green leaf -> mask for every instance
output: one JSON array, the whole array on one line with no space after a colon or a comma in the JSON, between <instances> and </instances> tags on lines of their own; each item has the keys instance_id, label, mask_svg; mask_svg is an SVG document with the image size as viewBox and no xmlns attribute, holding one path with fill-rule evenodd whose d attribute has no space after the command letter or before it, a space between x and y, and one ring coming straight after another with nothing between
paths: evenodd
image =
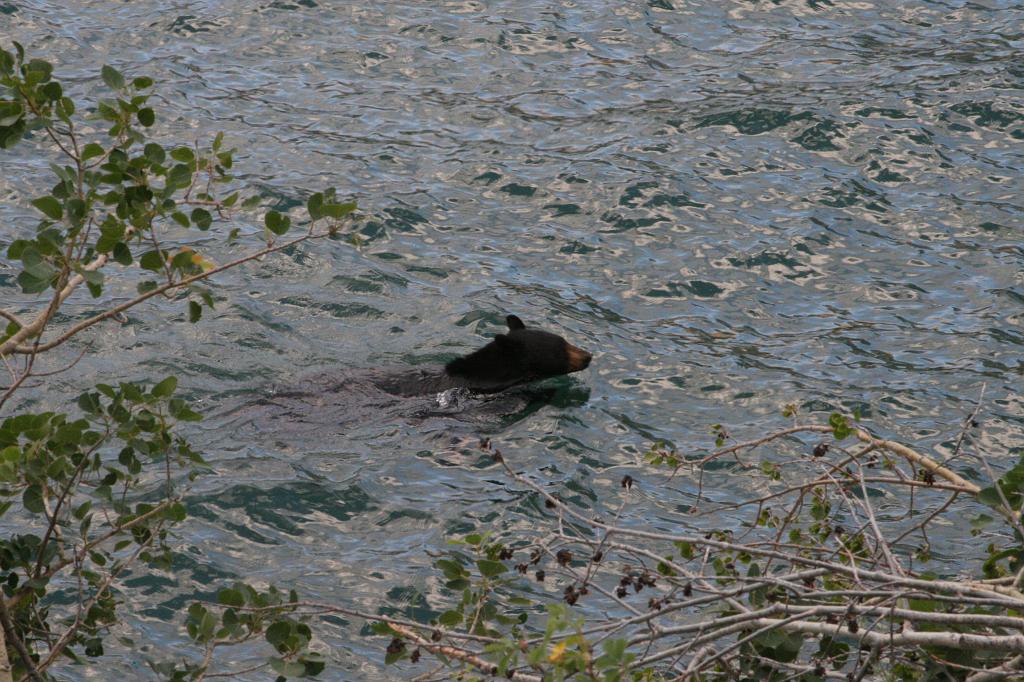
<instances>
[{"instance_id":1,"label":"green leaf","mask_svg":"<svg viewBox=\"0 0 1024 682\"><path fill-rule=\"evenodd\" d=\"M381 636L389 636L393 637L398 636L397 631L393 630L390 625L384 622L378 621L370 624L370 631L375 634Z\"/></svg>"},{"instance_id":2,"label":"green leaf","mask_svg":"<svg viewBox=\"0 0 1024 682\"><path fill-rule=\"evenodd\" d=\"M290 226L290 218L276 211L272 210L265 215L265 224L268 230L279 236L285 234L288 230Z\"/></svg>"},{"instance_id":3,"label":"green leaf","mask_svg":"<svg viewBox=\"0 0 1024 682\"><path fill-rule=\"evenodd\" d=\"M357 206L355 202L347 202L349 203L337 204L324 204L322 207L323 214L328 217L339 219L356 210Z\"/></svg>"},{"instance_id":4,"label":"green leaf","mask_svg":"<svg viewBox=\"0 0 1024 682\"><path fill-rule=\"evenodd\" d=\"M184 164L177 164L170 169L165 181L167 186L171 188L180 188L187 187L192 181L193 174L189 166Z\"/></svg>"},{"instance_id":5,"label":"green leaf","mask_svg":"<svg viewBox=\"0 0 1024 682\"><path fill-rule=\"evenodd\" d=\"M159 271L162 269L164 262L164 258L160 251L152 250L143 254L139 261L140 266L146 270L155 271Z\"/></svg>"},{"instance_id":6,"label":"green leaf","mask_svg":"<svg viewBox=\"0 0 1024 682\"><path fill-rule=\"evenodd\" d=\"M168 397L172 395L176 389L177 385L177 378L173 376L169 376L152 387L150 394L156 397Z\"/></svg>"},{"instance_id":7,"label":"green leaf","mask_svg":"<svg viewBox=\"0 0 1024 682\"><path fill-rule=\"evenodd\" d=\"M195 323L199 321L202 315L202 306L198 302L194 301L189 301L189 319L190 323Z\"/></svg>"},{"instance_id":8,"label":"green leaf","mask_svg":"<svg viewBox=\"0 0 1024 682\"><path fill-rule=\"evenodd\" d=\"M501 562L482 559L475 562L477 566L483 576L488 578L497 576L506 571L507 567Z\"/></svg>"},{"instance_id":9,"label":"green leaf","mask_svg":"<svg viewBox=\"0 0 1024 682\"><path fill-rule=\"evenodd\" d=\"M17 121L13 124L9 126L0 126L0 148L5 149L10 149L22 139L27 129L26 119L22 118Z\"/></svg>"},{"instance_id":10,"label":"green leaf","mask_svg":"<svg viewBox=\"0 0 1024 682\"><path fill-rule=\"evenodd\" d=\"M138 384L123 382L119 386L122 393L127 400L134 403L139 403L144 402L144 396Z\"/></svg>"},{"instance_id":11,"label":"green leaf","mask_svg":"<svg viewBox=\"0 0 1024 682\"><path fill-rule=\"evenodd\" d=\"M94 270L82 270L80 274L86 282L98 286L102 286L104 279L104 275L102 272Z\"/></svg>"},{"instance_id":12,"label":"green leaf","mask_svg":"<svg viewBox=\"0 0 1024 682\"><path fill-rule=\"evenodd\" d=\"M70 123L70 117L75 113L75 106L73 100L67 97L63 97L57 102L56 106L58 114L66 123Z\"/></svg>"},{"instance_id":13,"label":"green leaf","mask_svg":"<svg viewBox=\"0 0 1024 682\"><path fill-rule=\"evenodd\" d=\"M77 403L80 409L89 414L98 414L100 410L99 394L86 392L81 394L78 399Z\"/></svg>"},{"instance_id":14,"label":"green leaf","mask_svg":"<svg viewBox=\"0 0 1024 682\"><path fill-rule=\"evenodd\" d=\"M129 247L123 242L118 242L114 245L112 254L115 262L125 266L131 265L133 259Z\"/></svg>"},{"instance_id":15,"label":"green leaf","mask_svg":"<svg viewBox=\"0 0 1024 682\"><path fill-rule=\"evenodd\" d=\"M15 101L0 101L0 126L11 126L21 119L24 114L24 109L22 103Z\"/></svg>"},{"instance_id":16,"label":"green leaf","mask_svg":"<svg viewBox=\"0 0 1024 682\"><path fill-rule=\"evenodd\" d=\"M30 294L40 293L47 290L51 285L53 279L49 276L41 276L33 273L26 270L20 273L16 280L21 287L23 293Z\"/></svg>"},{"instance_id":17,"label":"green leaf","mask_svg":"<svg viewBox=\"0 0 1024 682\"><path fill-rule=\"evenodd\" d=\"M440 559L435 562L435 565L444 573L447 580L454 580L462 577L465 573L464 569L458 562L447 559Z\"/></svg>"},{"instance_id":18,"label":"green leaf","mask_svg":"<svg viewBox=\"0 0 1024 682\"><path fill-rule=\"evenodd\" d=\"M1002 499L994 485L983 489L976 495L979 502L993 508L999 508L1002 504Z\"/></svg>"},{"instance_id":19,"label":"green leaf","mask_svg":"<svg viewBox=\"0 0 1024 682\"><path fill-rule=\"evenodd\" d=\"M25 489L22 500L25 509L33 513L41 513L44 509L42 491L40 485L34 484Z\"/></svg>"},{"instance_id":20,"label":"green leaf","mask_svg":"<svg viewBox=\"0 0 1024 682\"><path fill-rule=\"evenodd\" d=\"M324 198L323 194L318 192L310 196L307 202L307 208L312 220L318 220L324 216L322 209Z\"/></svg>"},{"instance_id":21,"label":"green leaf","mask_svg":"<svg viewBox=\"0 0 1024 682\"><path fill-rule=\"evenodd\" d=\"M176 523L179 523L187 518L187 508L180 502L175 502L166 511L167 518Z\"/></svg>"},{"instance_id":22,"label":"green leaf","mask_svg":"<svg viewBox=\"0 0 1024 682\"><path fill-rule=\"evenodd\" d=\"M279 650L286 644L292 632L292 626L290 622L284 620L273 622L268 628L265 634L266 641Z\"/></svg>"},{"instance_id":23,"label":"green leaf","mask_svg":"<svg viewBox=\"0 0 1024 682\"><path fill-rule=\"evenodd\" d=\"M191 221L201 230L206 230L212 225L212 216L209 211L202 208L195 208L191 214Z\"/></svg>"},{"instance_id":24,"label":"green leaf","mask_svg":"<svg viewBox=\"0 0 1024 682\"><path fill-rule=\"evenodd\" d=\"M61 204L54 196L46 196L35 199L30 203L52 220L58 220L62 217L63 211Z\"/></svg>"},{"instance_id":25,"label":"green leaf","mask_svg":"<svg viewBox=\"0 0 1024 682\"><path fill-rule=\"evenodd\" d=\"M833 412L829 418L829 423L833 430L834 437L838 440L843 440L852 432L852 428L850 426L846 417L838 412Z\"/></svg>"},{"instance_id":26,"label":"green leaf","mask_svg":"<svg viewBox=\"0 0 1024 682\"><path fill-rule=\"evenodd\" d=\"M154 82L152 78L143 76L135 78L132 82L133 87L137 89L146 89L152 86Z\"/></svg>"},{"instance_id":27,"label":"green leaf","mask_svg":"<svg viewBox=\"0 0 1024 682\"><path fill-rule=\"evenodd\" d=\"M245 605L245 598L241 591L233 588L225 588L218 593L218 603L222 605L238 607Z\"/></svg>"},{"instance_id":28,"label":"green leaf","mask_svg":"<svg viewBox=\"0 0 1024 682\"><path fill-rule=\"evenodd\" d=\"M171 151L171 157L178 162L186 164L191 164L195 159L193 151L186 147L178 147Z\"/></svg>"},{"instance_id":29,"label":"green leaf","mask_svg":"<svg viewBox=\"0 0 1024 682\"><path fill-rule=\"evenodd\" d=\"M139 122L145 127L151 127L155 122L155 114L153 109L147 107L139 110L136 115Z\"/></svg>"},{"instance_id":30,"label":"green leaf","mask_svg":"<svg viewBox=\"0 0 1024 682\"><path fill-rule=\"evenodd\" d=\"M212 151L215 153L219 151L222 145L224 134L223 132L218 132L216 135L212 144Z\"/></svg>"},{"instance_id":31,"label":"green leaf","mask_svg":"<svg viewBox=\"0 0 1024 682\"><path fill-rule=\"evenodd\" d=\"M76 225L80 224L84 218L86 207L85 202L77 197L73 197L67 201L67 215L69 220Z\"/></svg>"},{"instance_id":32,"label":"green leaf","mask_svg":"<svg viewBox=\"0 0 1024 682\"><path fill-rule=\"evenodd\" d=\"M441 614L438 619L438 623L446 627L452 627L462 622L464 616L458 611L450 610Z\"/></svg>"},{"instance_id":33,"label":"green leaf","mask_svg":"<svg viewBox=\"0 0 1024 682\"><path fill-rule=\"evenodd\" d=\"M125 81L123 75L116 69L108 65L104 65L101 70L101 75L104 82L108 87L114 90L122 90L125 86Z\"/></svg>"},{"instance_id":34,"label":"green leaf","mask_svg":"<svg viewBox=\"0 0 1024 682\"><path fill-rule=\"evenodd\" d=\"M97 113L102 119L113 122L119 120L119 115L116 109L107 101L100 101L97 105Z\"/></svg>"},{"instance_id":35,"label":"green leaf","mask_svg":"<svg viewBox=\"0 0 1024 682\"><path fill-rule=\"evenodd\" d=\"M184 400L178 399L172 399L169 404L169 411L172 417L181 421L193 422L202 420L202 415L190 409Z\"/></svg>"},{"instance_id":36,"label":"green leaf","mask_svg":"<svg viewBox=\"0 0 1024 682\"><path fill-rule=\"evenodd\" d=\"M190 250L181 250L171 259L171 269L184 269L191 266L194 253Z\"/></svg>"},{"instance_id":37,"label":"green leaf","mask_svg":"<svg viewBox=\"0 0 1024 682\"><path fill-rule=\"evenodd\" d=\"M53 265L43 259L38 250L33 246L28 246L21 254L21 259L23 264L24 270L23 274L35 279L42 280L48 282L56 275L57 271Z\"/></svg>"},{"instance_id":38,"label":"green leaf","mask_svg":"<svg viewBox=\"0 0 1024 682\"><path fill-rule=\"evenodd\" d=\"M21 287L23 293L30 294L40 293L47 290L50 285L50 280L36 277L26 272L21 272L17 278L17 282Z\"/></svg>"},{"instance_id":39,"label":"green leaf","mask_svg":"<svg viewBox=\"0 0 1024 682\"><path fill-rule=\"evenodd\" d=\"M146 143L143 149L144 156L153 163L158 164L162 164L166 158L166 153L163 147L156 143Z\"/></svg>"},{"instance_id":40,"label":"green leaf","mask_svg":"<svg viewBox=\"0 0 1024 682\"><path fill-rule=\"evenodd\" d=\"M52 74L53 66L44 60L33 59L23 68L26 85L32 86L40 84L50 80Z\"/></svg>"},{"instance_id":41,"label":"green leaf","mask_svg":"<svg viewBox=\"0 0 1024 682\"><path fill-rule=\"evenodd\" d=\"M92 500L87 500L73 510L73 516L78 520L82 520L90 510L92 506Z\"/></svg>"},{"instance_id":42,"label":"green leaf","mask_svg":"<svg viewBox=\"0 0 1024 682\"><path fill-rule=\"evenodd\" d=\"M105 152L104 148L99 143L87 143L82 150L82 162L96 157L102 156Z\"/></svg>"},{"instance_id":43,"label":"green leaf","mask_svg":"<svg viewBox=\"0 0 1024 682\"><path fill-rule=\"evenodd\" d=\"M326 668L326 661L322 659L321 655L315 652L307 655L300 656L299 662L303 664L305 668L304 676L311 677L319 675Z\"/></svg>"},{"instance_id":44,"label":"green leaf","mask_svg":"<svg viewBox=\"0 0 1024 682\"><path fill-rule=\"evenodd\" d=\"M8 248L7 253L8 258L15 260L21 260L24 252L28 247L33 246L33 242L23 239L15 239Z\"/></svg>"},{"instance_id":45,"label":"green leaf","mask_svg":"<svg viewBox=\"0 0 1024 682\"><path fill-rule=\"evenodd\" d=\"M42 86L40 90L45 97L50 101L55 102L61 99L63 95L62 87L59 82L51 81Z\"/></svg>"}]
</instances>

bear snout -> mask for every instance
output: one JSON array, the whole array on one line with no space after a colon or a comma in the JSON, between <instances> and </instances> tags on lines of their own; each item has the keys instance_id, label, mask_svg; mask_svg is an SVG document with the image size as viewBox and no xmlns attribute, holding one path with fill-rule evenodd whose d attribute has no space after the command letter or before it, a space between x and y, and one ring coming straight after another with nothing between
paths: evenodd
<instances>
[{"instance_id":1,"label":"bear snout","mask_svg":"<svg viewBox=\"0 0 1024 682\"><path fill-rule=\"evenodd\" d=\"M582 370L588 367L591 361L592 357L591 353L570 344L566 344L566 349L568 357L568 362L569 372L574 372Z\"/></svg>"}]
</instances>

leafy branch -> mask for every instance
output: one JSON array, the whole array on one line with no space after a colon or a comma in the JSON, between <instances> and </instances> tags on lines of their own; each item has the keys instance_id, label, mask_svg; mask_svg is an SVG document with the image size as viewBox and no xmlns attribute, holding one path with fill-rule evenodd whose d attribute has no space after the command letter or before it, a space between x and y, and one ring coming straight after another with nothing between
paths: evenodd
<instances>
[{"instance_id":1,"label":"leafy branch","mask_svg":"<svg viewBox=\"0 0 1024 682\"><path fill-rule=\"evenodd\" d=\"M24 309L0 308L0 360L11 379L0 395L0 412L32 377L42 378L55 373L37 371L38 359L102 322L113 319L155 297L186 293L188 319L195 324L215 301L207 287L217 274L297 246L337 235L357 205L337 200L334 189L312 194L307 202L308 223L301 234L288 239L292 218L275 210L264 211L261 244L221 264L191 244L190 233L223 229L227 248L243 238L242 225L229 226L262 202L258 194L243 199L230 172L237 150L225 148L222 133L207 146L180 144L165 146L150 136L159 116L149 103L154 81L146 76L129 79L109 65L99 75L114 96L98 101L92 118L105 126L105 134L81 135L76 105L45 60L27 58L24 48L15 42L13 52L0 49L0 149L9 149L37 130L61 161L49 164L57 184L29 202L42 216L31 233L10 242L5 255L18 266L17 282L25 296L39 298ZM0 421L0 517L15 518L23 532L0 538L0 646L15 675L37 681L60 660L102 656L104 635L117 621L119 578L137 563L167 569L173 558L169 530L186 519L183 490L193 478L208 471L203 458L179 435L180 425L202 418L176 393L177 379L170 376L156 383L99 384L73 401L72 412L17 413ZM255 605L268 610L257 617L246 615L208 633L209 619L199 606L189 612L186 625L203 651L203 664L166 672L171 679L202 679L217 649L248 641L262 632L277 654L266 663L283 676L316 675L324 664L309 648L310 628L287 617L291 609L276 590L260 592L242 584L224 593L227 605ZM109 277L133 278L137 294L118 304L106 299L101 311L75 323L57 324L58 312L82 290L98 300L104 298ZM71 606L57 608L52 596L58 594Z\"/></svg>"}]
</instances>

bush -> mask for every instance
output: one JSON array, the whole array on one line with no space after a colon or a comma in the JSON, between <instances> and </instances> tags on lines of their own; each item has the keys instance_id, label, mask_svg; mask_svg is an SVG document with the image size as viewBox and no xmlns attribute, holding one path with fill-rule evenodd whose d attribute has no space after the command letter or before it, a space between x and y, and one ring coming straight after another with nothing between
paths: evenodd
<instances>
[{"instance_id":1,"label":"bush","mask_svg":"<svg viewBox=\"0 0 1024 682\"><path fill-rule=\"evenodd\" d=\"M605 500L562 499L557 483L520 473L497 451L491 451L506 475L527 497L526 510L547 519L528 533L481 533L465 536L436 566L453 601L433 606L440 615L430 624L380 618L376 633L391 639L387 657L392 664L430 656L467 679L495 676L516 680L704 680L941 679L992 680L1018 676L1024 668L1021 609L1024 605L1021 508L1024 497L1024 459L998 480L973 444L977 410L951 440L953 451L943 464L896 441L877 438L848 415L833 413L826 424L796 424L733 446L723 425L711 428L718 450L705 455L685 455L659 442L644 457L661 504L630 507L640 483L625 475ZM980 576L943 576L914 567L928 563L933 549L929 531L938 524L949 525L954 502L964 495L983 511L972 522L975 531L1001 517ZM737 473L760 495L744 500L705 490L709 480L725 483ZM995 481L984 490L947 466L970 457ZM690 485L668 483L685 474ZM955 555L959 546L940 548Z\"/></svg>"},{"instance_id":2,"label":"bush","mask_svg":"<svg viewBox=\"0 0 1024 682\"><path fill-rule=\"evenodd\" d=\"M0 147L7 149L28 140L56 149L52 190L30 201L42 216L35 229L10 243L6 256L18 269L17 284L39 302L25 310L1 309L0 353L11 381L0 392L0 516L22 531L0 538L0 635L15 678L37 680L60 661L103 656L105 635L118 620L119 579L130 567L166 570L171 564L170 530L187 518L182 496L190 480L206 471L203 459L179 433L181 424L202 418L184 399L176 396L177 380L173 376L149 383L101 383L72 401L65 412L8 412L29 378L53 375L39 370L40 358L89 330L159 295L181 303L194 324L214 303L210 276L278 251L338 234L356 204L337 201L333 190L313 194L307 202L308 223L300 235L283 241L292 226L291 216L272 210L265 211L263 237L245 237L230 219L260 204L260 196L243 198L230 174L236 150L226 148L219 133L209 146L160 143L150 136L159 115L149 103L154 81L146 77L129 78L105 65L100 75L114 97L96 102L94 118L107 132L99 137L80 133L78 107L45 60L28 58L22 46L14 42L14 53L0 49ZM200 662L158 667L169 679L199 679L207 673L214 649L263 636L274 651L267 664L284 677L317 674L324 664L310 649L310 627L292 617L297 596L240 584L220 592L219 619L202 603L189 608L186 624L189 635L201 648ZM262 242L222 265L185 242L192 231L220 234L226 243ZM57 315L66 302L85 293L100 301L101 311L78 321ZM135 283L136 295L117 305L105 295L108 277ZM0 664L0 681L12 677ZM40 144L40 154L54 153Z\"/></svg>"}]
</instances>

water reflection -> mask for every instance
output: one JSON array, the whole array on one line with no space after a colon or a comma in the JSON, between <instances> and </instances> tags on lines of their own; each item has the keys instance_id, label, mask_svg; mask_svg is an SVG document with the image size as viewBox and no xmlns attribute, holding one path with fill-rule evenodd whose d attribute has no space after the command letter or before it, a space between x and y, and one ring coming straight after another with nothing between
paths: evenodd
<instances>
[{"instance_id":1,"label":"water reflection","mask_svg":"<svg viewBox=\"0 0 1024 682\"><path fill-rule=\"evenodd\" d=\"M357 247L340 241L278 259L225 279L216 314L196 327L159 323L170 308L149 308L123 335L94 335L82 378L180 373L182 384L222 415L304 375L394 367L465 351L496 332L508 310L599 352L587 375L472 407L472 419L368 400L339 412L297 411L274 426L215 418L194 435L220 474L197 482L186 541L196 571L152 587L137 625L152 641L173 644L180 636L165 603L183 603L225 576L247 576L294 586L310 598L373 609L388 594L395 609L422 609L438 588L429 582L430 552L445 547L443 536L492 522L510 530L533 526L539 513L505 485L472 438L487 433L518 466L562 476L583 505L616 478L600 471L632 468L654 439L685 448L708 446L710 423L757 430L778 423L781 406L793 401L805 412L860 405L875 427L941 453L950 431L987 383L986 451L998 463L1016 459L1023 440L1024 253L1020 175L1024 112L1019 103L1022 10L1014 3L796 1L792 2L488 3L342 5L298 0L252 3L0 3L6 33L47 52L76 91L94 93L101 62L157 77L166 134L210 137L217 129L242 150L236 167L280 209L301 204L309 192L328 184L357 197L365 214ZM0 180L4 225L24 227L45 164L14 151ZM345 677L383 680L380 651L357 636L360 624L338 623L325 637ZM687 482L647 497L652 513L689 503ZM747 493L748 477L723 468L712 481L726 495ZM4 296L17 294L0 272Z\"/></svg>"}]
</instances>

